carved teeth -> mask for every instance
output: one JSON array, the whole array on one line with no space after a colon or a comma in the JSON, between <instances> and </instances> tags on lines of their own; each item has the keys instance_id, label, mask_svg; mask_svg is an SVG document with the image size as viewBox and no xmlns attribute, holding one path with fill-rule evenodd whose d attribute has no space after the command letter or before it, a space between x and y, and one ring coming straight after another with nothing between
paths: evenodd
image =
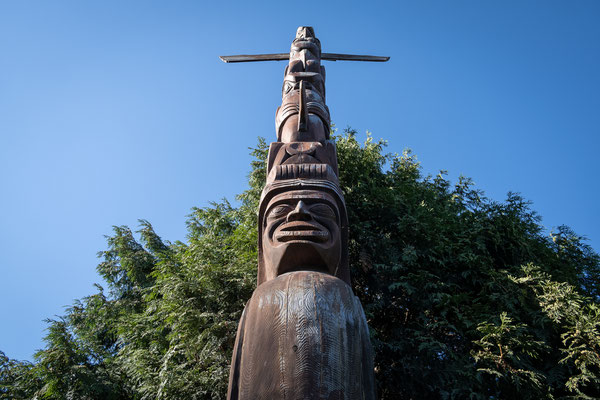
<instances>
[{"instance_id":1,"label":"carved teeth","mask_svg":"<svg viewBox=\"0 0 600 400\"><path fill-rule=\"evenodd\" d=\"M296 230L292 231L280 231L274 235L276 240L282 242L286 242L296 240L304 240L321 242L325 242L329 237L329 233L324 231L316 230Z\"/></svg>"},{"instance_id":2,"label":"carved teeth","mask_svg":"<svg viewBox=\"0 0 600 400\"><path fill-rule=\"evenodd\" d=\"M311 241L316 242L326 242L329 238L329 232L314 224L306 221L291 221L281 226L278 231L275 232L274 237L275 240L281 242L287 242L295 240Z\"/></svg>"},{"instance_id":3,"label":"carved teeth","mask_svg":"<svg viewBox=\"0 0 600 400\"><path fill-rule=\"evenodd\" d=\"M303 226L292 226L286 227L281 229L281 231L320 231L320 229L318 229L312 226L305 225Z\"/></svg>"}]
</instances>

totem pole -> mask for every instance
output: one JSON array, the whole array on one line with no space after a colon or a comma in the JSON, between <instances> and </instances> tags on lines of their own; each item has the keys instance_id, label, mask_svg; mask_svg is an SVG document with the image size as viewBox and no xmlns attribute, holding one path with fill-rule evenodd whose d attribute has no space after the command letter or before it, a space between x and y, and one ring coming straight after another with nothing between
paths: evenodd
<instances>
[{"instance_id":1,"label":"totem pole","mask_svg":"<svg viewBox=\"0 0 600 400\"><path fill-rule=\"evenodd\" d=\"M242 314L233 353L227 399L233 400L288 400L323 399L334 400L375 399L372 352L366 319L360 302L351 289L348 259L348 220L343 195L338 183L338 170L335 143L329 140L330 116L325 101L325 71L320 59L338 60L387 61L386 57L361 56L321 53L321 46L311 27L299 27L289 54L220 57L227 62L256 61L289 59L284 76L281 105L276 112L277 142L271 143L268 157L267 180L259 205L258 285Z\"/></svg>"}]
</instances>

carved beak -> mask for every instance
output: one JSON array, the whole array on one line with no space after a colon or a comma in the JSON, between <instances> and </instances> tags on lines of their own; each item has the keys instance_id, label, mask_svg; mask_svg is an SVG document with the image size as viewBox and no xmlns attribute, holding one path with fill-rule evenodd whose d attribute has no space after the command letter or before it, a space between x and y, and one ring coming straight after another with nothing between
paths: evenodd
<instances>
[{"instance_id":1,"label":"carved beak","mask_svg":"<svg viewBox=\"0 0 600 400\"><path fill-rule=\"evenodd\" d=\"M300 89L299 87L300 95L299 112L298 125L297 130L300 132L306 132L308 128L308 109L306 105L305 82L300 80Z\"/></svg>"}]
</instances>

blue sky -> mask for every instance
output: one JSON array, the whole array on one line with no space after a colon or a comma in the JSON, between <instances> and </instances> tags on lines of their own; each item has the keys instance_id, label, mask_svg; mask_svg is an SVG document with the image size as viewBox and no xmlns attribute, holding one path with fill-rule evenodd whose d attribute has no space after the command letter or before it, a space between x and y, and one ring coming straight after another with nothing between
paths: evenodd
<instances>
[{"instance_id":1,"label":"blue sky","mask_svg":"<svg viewBox=\"0 0 600 400\"><path fill-rule=\"evenodd\" d=\"M450 178L467 175L492 199L503 200L508 191L520 192L542 216L547 230L564 223L588 238L593 247L600 250L598 161L600 119L600 1L518 1L270 2L104 1L2 1L0 5L0 285L0 349L12 358L27 359L42 345L46 318L64 314L64 306L95 291L97 252L106 248L105 238L114 224L136 227L138 218L148 219L166 241L185 240L185 221L190 209L225 197L231 199L245 188L250 159L248 148L256 144L258 135L275 141L274 114L279 103L284 62L224 65L218 55L287 52L298 25L313 25L325 51L392 56L388 63L327 62L327 103L338 128L349 126L388 140L391 153L412 148L428 174L448 169Z\"/></svg>"}]
</instances>

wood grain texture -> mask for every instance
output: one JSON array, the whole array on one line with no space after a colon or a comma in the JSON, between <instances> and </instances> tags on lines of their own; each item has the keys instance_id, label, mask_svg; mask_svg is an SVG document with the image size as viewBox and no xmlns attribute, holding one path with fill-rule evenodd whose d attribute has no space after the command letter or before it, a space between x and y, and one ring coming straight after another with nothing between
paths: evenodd
<instances>
[{"instance_id":1,"label":"wood grain texture","mask_svg":"<svg viewBox=\"0 0 600 400\"><path fill-rule=\"evenodd\" d=\"M360 303L346 283L328 274L308 271L299 271L282 275L259 286L246 306L240 322L231 369L228 399L233 400L281 399L290 400L314 400L319 399L338 400L375 399L372 353L366 320Z\"/></svg>"}]
</instances>

